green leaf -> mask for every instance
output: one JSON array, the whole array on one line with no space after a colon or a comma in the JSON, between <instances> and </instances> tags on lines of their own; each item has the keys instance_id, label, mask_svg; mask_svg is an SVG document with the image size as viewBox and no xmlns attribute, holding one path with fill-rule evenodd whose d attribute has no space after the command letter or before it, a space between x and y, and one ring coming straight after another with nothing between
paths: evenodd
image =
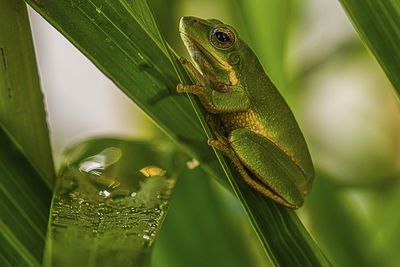
<instances>
[{"instance_id":1,"label":"green leaf","mask_svg":"<svg viewBox=\"0 0 400 267\"><path fill-rule=\"evenodd\" d=\"M0 125L0 217L0 266L39 266L42 260L45 236L48 220L48 215L51 198L51 192L35 169L27 159L21 148L10 136L8 132Z\"/></svg>"},{"instance_id":2,"label":"green leaf","mask_svg":"<svg viewBox=\"0 0 400 267\"><path fill-rule=\"evenodd\" d=\"M358 33L361 39L368 48L373 54L383 69L396 90L398 95L400 94L400 45L400 2L396 0L387 0L383 1L369 0L362 1L352 0L339 0Z\"/></svg>"},{"instance_id":3,"label":"green leaf","mask_svg":"<svg viewBox=\"0 0 400 267\"><path fill-rule=\"evenodd\" d=\"M211 180L200 167L193 170L185 169L180 175L175 188L167 218L162 228L152 256L152 266L196 267L207 266L228 266L232 267L253 266L269 266L260 243L258 242L255 234L251 234L252 230L238 200L225 190L218 190L220 186Z\"/></svg>"},{"instance_id":4,"label":"green leaf","mask_svg":"<svg viewBox=\"0 0 400 267\"><path fill-rule=\"evenodd\" d=\"M26 5L23 1L7 0L0 0L0 204L0 252L0 266L40 266L42 259L45 236L48 220L48 215L51 198L51 193L49 189L54 179L54 171L42 95L40 87Z\"/></svg>"},{"instance_id":5,"label":"green leaf","mask_svg":"<svg viewBox=\"0 0 400 267\"><path fill-rule=\"evenodd\" d=\"M135 1L121 0L117 1L85 0L58 1L44 0L27 0L41 15L59 30L146 112L170 138L182 146L189 155L198 159L206 171L226 183L224 171L243 205L257 233L273 263L289 266L311 264L316 266L329 264L293 211L287 209L253 191L231 169L217 151L218 158L224 169L222 170L211 149L207 145L207 139L211 134L201 114L203 109L197 105L197 99L190 97L196 112L186 96L177 94L175 88L180 81L176 73L180 75L184 83L190 83L184 70L157 33L157 28L145 1ZM208 136L204 134L203 125ZM201 125L196 116L200 118Z\"/></svg>"},{"instance_id":6,"label":"green leaf","mask_svg":"<svg viewBox=\"0 0 400 267\"><path fill-rule=\"evenodd\" d=\"M237 12L243 15L245 21L242 25L243 30L239 32L248 33L248 40L263 66L267 71L270 78L278 88L284 89L288 86L286 59L287 44L288 32L291 26L292 14L292 10L294 5L293 0L270 1L266 0L255 0L251 1L239 0L235 0L238 4ZM261 26L254 26L256 25L263 25Z\"/></svg>"},{"instance_id":7,"label":"green leaf","mask_svg":"<svg viewBox=\"0 0 400 267\"><path fill-rule=\"evenodd\" d=\"M33 162L45 181L50 185L54 182L54 169L50 145L42 94L39 81L30 27L26 5L22 0L0 0L0 122L21 146L29 160Z\"/></svg>"},{"instance_id":8,"label":"green leaf","mask_svg":"<svg viewBox=\"0 0 400 267\"><path fill-rule=\"evenodd\" d=\"M50 230L46 249L45 266L148 266L150 261L150 254L152 246L165 217L172 191L178 174L183 164L183 154L175 152L174 147L169 144L127 141L112 139L96 139L78 144L69 150L65 157L64 162L53 200L51 211Z\"/></svg>"},{"instance_id":9,"label":"green leaf","mask_svg":"<svg viewBox=\"0 0 400 267\"><path fill-rule=\"evenodd\" d=\"M385 266L381 258L376 256L374 251L368 251L369 247L361 244L370 244L371 234L362 223L358 220L353 207L340 196L339 188L334 183L330 182L328 176L318 173L316 181L313 190L313 194L311 194L306 205L310 212L310 221L311 227L321 246L330 258L334 266L375 266L380 265Z\"/></svg>"},{"instance_id":10,"label":"green leaf","mask_svg":"<svg viewBox=\"0 0 400 267\"><path fill-rule=\"evenodd\" d=\"M380 265L385 266L396 266L400 260L400 256L398 252L400 229L398 226L400 225L400 214L392 212L397 209L400 202L400 188L397 183L395 187L393 184L389 184L388 186L379 190L378 198L375 198L373 205L375 206L371 215L372 218L376 218L373 223L374 228L373 237L369 240L373 240L373 246L368 246L372 252L368 252L374 255L376 259L378 259Z\"/></svg>"}]
</instances>

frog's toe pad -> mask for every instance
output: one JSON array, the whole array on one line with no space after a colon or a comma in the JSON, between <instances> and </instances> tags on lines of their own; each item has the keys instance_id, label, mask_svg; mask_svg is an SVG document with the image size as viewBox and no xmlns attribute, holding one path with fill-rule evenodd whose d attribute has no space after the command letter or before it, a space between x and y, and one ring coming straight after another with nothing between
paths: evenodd
<instances>
[{"instance_id":1,"label":"frog's toe pad","mask_svg":"<svg viewBox=\"0 0 400 267\"><path fill-rule=\"evenodd\" d=\"M176 87L176 91L179 93L181 93L185 91L184 89L184 85L179 83Z\"/></svg>"}]
</instances>

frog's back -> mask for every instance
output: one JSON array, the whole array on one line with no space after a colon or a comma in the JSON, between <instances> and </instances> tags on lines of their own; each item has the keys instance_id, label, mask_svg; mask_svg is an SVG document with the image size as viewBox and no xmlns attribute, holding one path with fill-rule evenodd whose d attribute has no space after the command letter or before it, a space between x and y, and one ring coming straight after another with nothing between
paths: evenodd
<instances>
[{"instance_id":1,"label":"frog's back","mask_svg":"<svg viewBox=\"0 0 400 267\"><path fill-rule=\"evenodd\" d=\"M314 175L314 171L311 158L304 138L292 112L284 99L265 73L255 54L253 58L249 57L245 67L252 73L259 73L258 77L241 77L241 82L247 92L252 109L255 116L264 129L269 139L275 143L279 147L297 164L305 175L304 183L299 184L306 194L311 188L312 180Z\"/></svg>"}]
</instances>

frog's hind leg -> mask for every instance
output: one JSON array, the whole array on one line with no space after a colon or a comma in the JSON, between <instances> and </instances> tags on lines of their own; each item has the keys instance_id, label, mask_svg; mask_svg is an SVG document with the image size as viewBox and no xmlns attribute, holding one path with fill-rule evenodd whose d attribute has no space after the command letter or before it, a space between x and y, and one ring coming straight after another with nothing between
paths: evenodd
<instances>
[{"instance_id":1,"label":"frog's hind leg","mask_svg":"<svg viewBox=\"0 0 400 267\"><path fill-rule=\"evenodd\" d=\"M231 146L225 137L221 135L217 132L213 132L218 139L208 139L208 144L214 147L220 151L226 157L227 157L232 164L234 168L243 180L254 189L260 192L264 195L274 200L279 203L291 208L296 208L298 207L291 204L286 201L281 197L279 195L275 194L273 190L265 184L263 183L248 170L239 159L235 153ZM213 129L212 125L210 129Z\"/></svg>"},{"instance_id":2,"label":"frog's hind leg","mask_svg":"<svg viewBox=\"0 0 400 267\"><path fill-rule=\"evenodd\" d=\"M231 132L228 138L230 146L240 163L251 176L249 181L249 176L243 176L244 180L255 189L284 205L293 208L297 208L302 205L304 197L300 188L304 180L304 176L299 168L284 151L283 151L274 143L265 137L245 128L240 128Z\"/></svg>"},{"instance_id":3,"label":"frog's hind leg","mask_svg":"<svg viewBox=\"0 0 400 267\"><path fill-rule=\"evenodd\" d=\"M229 159L233 166L236 171L244 181L254 189L260 192L264 195L274 200L279 203L291 208L298 208L294 206L287 202L279 196L274 193L271 189L261 182L260 182L258 178L252 176L246 168L241 162L236 155L230 146L218 139L209 139L208 142L209 145L214 147L220 151L223 155Z\"/></svg>"},{"instance_id":4,"label":"frog's hind leg","mask_svg":"<svg viewBox=\"0 0 400 267\"><path fill-rule=\"evenodd\" d=\"M228 143L228 139L222 134L217 125L216 119L211 116L213 115L207 114L205 115L205 119L207 123L207 124L210 128L216 138L222 142L227 143ZM221 126L221 121L218 120L219 126Z\"/></svg>"}]
</instances>

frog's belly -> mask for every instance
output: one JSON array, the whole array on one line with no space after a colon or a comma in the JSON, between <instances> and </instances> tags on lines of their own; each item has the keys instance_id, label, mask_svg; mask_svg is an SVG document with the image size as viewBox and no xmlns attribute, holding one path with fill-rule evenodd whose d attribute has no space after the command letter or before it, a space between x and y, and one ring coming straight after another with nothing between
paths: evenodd
<instances>
[{"instance_id":1,"label":"frog's belly","mask_svg":"<svg viewBox=\"0 0 400 267\"><path fill-rule=\"evenodd\" d=\"M220 113L219 115L224 126L228 133L236 129L243 128L245 128L253 131L267 138L268 138L268 134L266 130L257 118L252 110L247 110L249 111L240 112L224 113Z\"/></svg>"}]
</instances>

